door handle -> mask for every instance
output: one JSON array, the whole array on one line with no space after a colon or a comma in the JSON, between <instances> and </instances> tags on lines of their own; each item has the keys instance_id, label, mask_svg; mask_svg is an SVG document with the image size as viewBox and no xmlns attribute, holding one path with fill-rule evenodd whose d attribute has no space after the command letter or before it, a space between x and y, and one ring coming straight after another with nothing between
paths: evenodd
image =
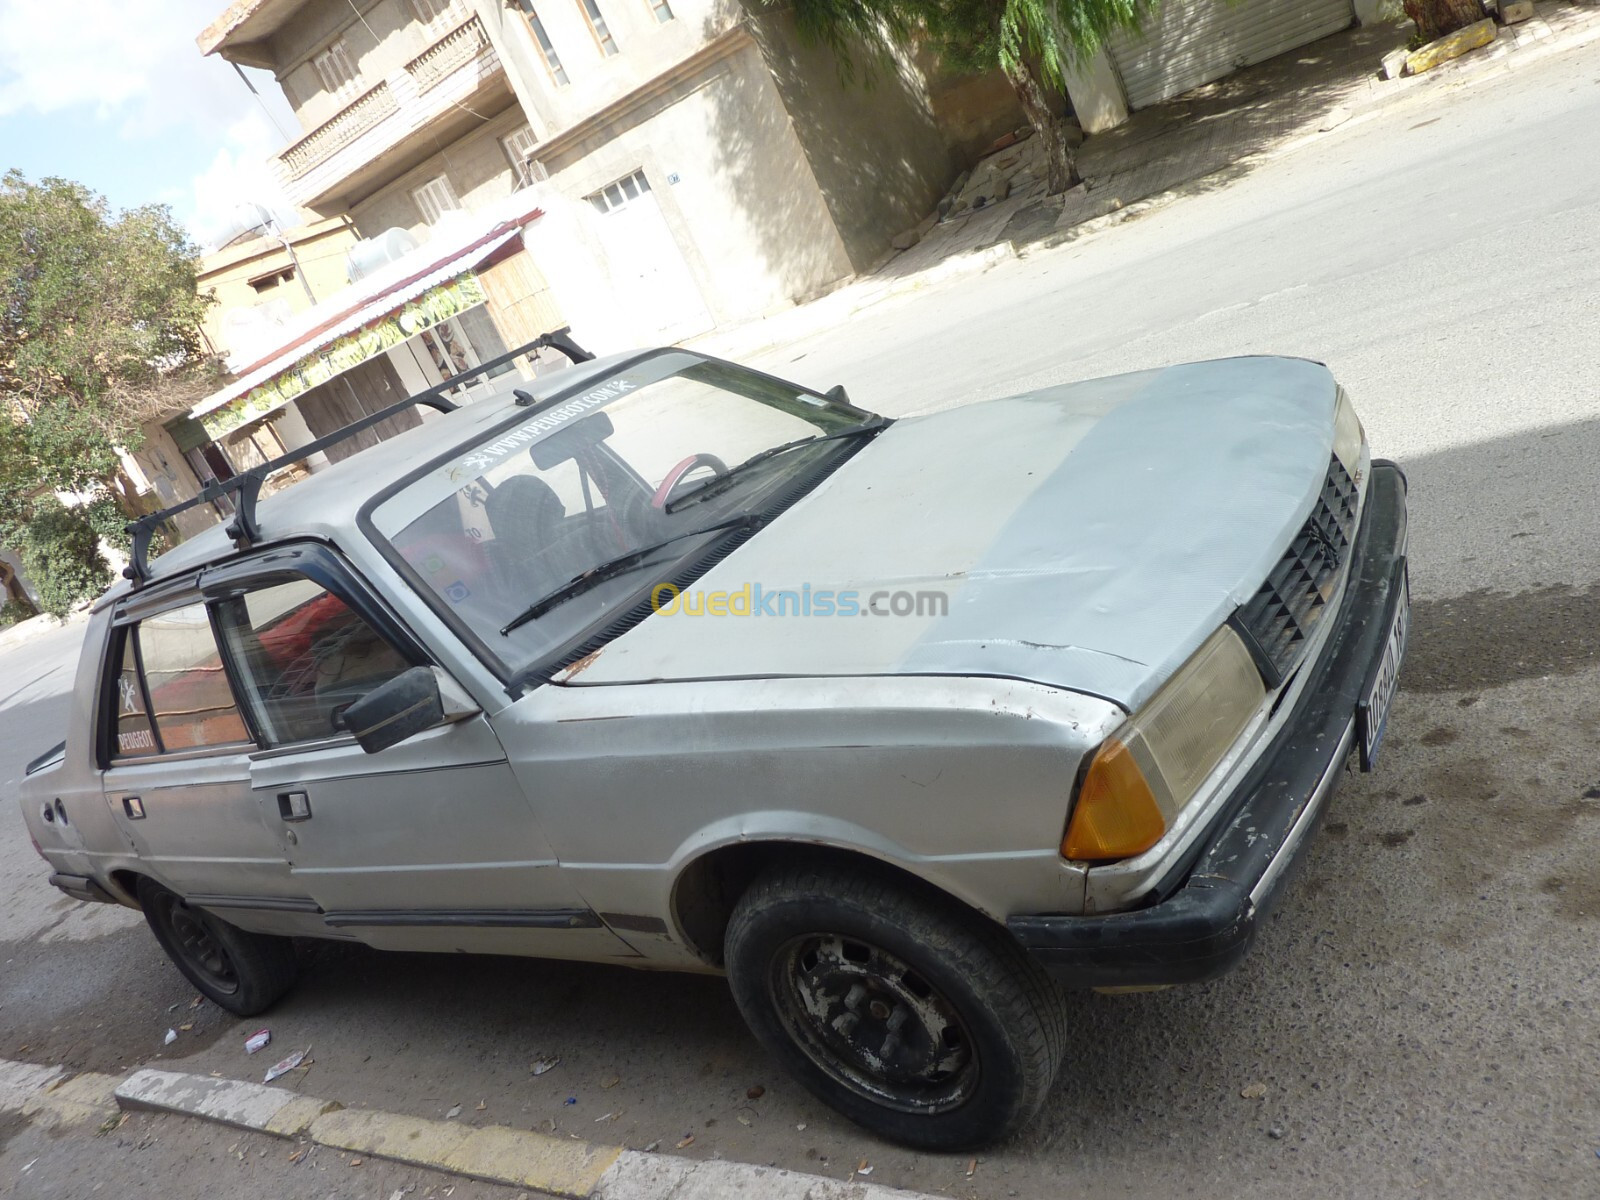
<instances>
[{"instance_id":1,"label":"door handle","mask_svg":"<svg viewBox=\"0 0 1600 1200\"><path fill-rule=\"evenodd\" d=\"M122 803L126 817L130 820L143 820L146 815L140 796L123 796Z\"/></svg>"},{"instance_id":2,"label":"door handle","mask_svg":"<svg viewBox=\"0 0 1600 1200\"><path fill-rule=\"evenodd\" d=\"M277 797L281 820L288 822L301 822L311 819L312 813L308 793L301 791L280 793Z\"/></svg>"}]
</instances>

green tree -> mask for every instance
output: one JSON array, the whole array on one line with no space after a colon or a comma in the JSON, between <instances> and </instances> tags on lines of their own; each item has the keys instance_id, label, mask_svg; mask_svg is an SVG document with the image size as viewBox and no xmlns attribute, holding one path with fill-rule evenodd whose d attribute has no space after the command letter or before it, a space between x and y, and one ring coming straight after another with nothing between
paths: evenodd
<instances>
[{"instance_id":1,"label":"green tree","mask_svg":"<svg viewBox=\"0 0 1600 1200\"><path fill-rule=\"evenodd\" d=\"M66 509L51 495L36 506L34 514L22 533L22 558L24 568L37 586L42 610L61 619L80 601L98 595L111 581L111 572L99 552L99 538L84 509Z\"/></svg>"},{"instance_id":2,"label":"green tree","mask_svg":"<svg viewBox=\"0 0 1600 1200\"><path fill-rule=\"evenodd\" d=\"M206 372L198 323L212 299L196 292L199 252L165 206L150 205L114 214L104 199L81 185L54 177L31 182L14 169L0 178L0 543L20 543L43 497L56 489L109 497L119 466L114 447L136 447L142 422L170 410L175 398L194 393Z\"/></svg>"},{"instance_id":3,"label":"green tree","mask_svg":"<svg viewBox=\"0 0 1600 1200\"><path fill-rule=\"evenodd\" d=\"M1074 155L1048 105L1046 93L1051 86L1064 91L1068 70L1092 56L1115 31L1139 29L1156 0L759 0L771 8L791 5L801 33L831 48L849 73L854 53L862 48L882 61L894 47L924 42L947 64L959 70L1000 69L1013 87L1023 110L1047 151L1049 194L1061 193L1079 181Z\"/></svg>"}]
</instances>

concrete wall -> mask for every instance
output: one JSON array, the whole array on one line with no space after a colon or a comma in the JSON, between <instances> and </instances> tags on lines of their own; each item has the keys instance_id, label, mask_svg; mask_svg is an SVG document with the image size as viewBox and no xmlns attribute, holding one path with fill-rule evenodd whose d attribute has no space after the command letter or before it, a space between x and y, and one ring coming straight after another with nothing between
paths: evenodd
<instances>
[{"instance_id":1,"label":"concrete wall","mask_svg":"<svg viewBox=\"0 0 1600 1200\"><path fill-rule=\"evenodd\" d=\"M967 169L999 137L1027 123L1027 119L1010 84L999 70L972 74L952 73L943 69L932 55L918 54L915 59L923 80L926 98L935 122L958 168Z\"/></svg>"},{"instance_id":2,"label":"concrete wall","mask_svg":"<svg viewBox=\"0 0 1600 1200\"><path fill-rule=\"evenodd\" d=\"M641 167L651 182L657 203L713 318L720 323L760 315L819 292L852 272L852 263L761 53L752 41L736 33L721 43L732 51L682 77L587 136L556 147L545 161L553 176L544 187L560 195L566 205L539 226L529 244L576 329L579 317L563 284L547 263L548 227L561 224L591 252L609 285L611 269L600 246L597 222L605 220L583 198Z\"/></svg>"},{"instance_id":3,"label":"concrete wall","mask_svg":"<svg viewBox=\"0 0 1600 1200\"><path fill-rule=\"evenodd\" d=\"M407 0L309 0L269 42L276 65L275 74L304 131L308 132L335 116L349 101L325 92L311 59L341 34L363 81L356 93L374 86L390 73L399 70L439 38L446 28L419 23ZM471 11L465 0L458 0L463 18Z\"/></svg>"},{"instance_id":4,"label":"concrete wall","mask_svg":"<svg viewBox=\"0 0 1600 1200\"><path fill-rule=\"evenodd\" d=\"M200 293L214 292L217 302L206 314L202 328L214 348L225 354L233 350L225 318L232 311L267 305L286 308L292 314L311 307L298 273L291 279L259 292L247 282L266 273L292 268L291 256L274 237L259 237L206 256L197 282ZM346 255L359 236L347 221L335 218L287 232L305 279L319 302L347 286Z\"/></svg>"},{"instance_id":5,"label":"concrete wall","mask_svg":"<svg viewBox=\"0 0 1600 1200\"><path fill-rule=\"evenodd\" d=\"M393 226L409 230L422 242L430 233L412 196L413 190L437 176L446 175L462 204L471 212L508 197L516 187L516 178L499 140L527 122L516 105L483 124L476 131L457 140L352 207L350 214L361 237L372 237Z\"/></svg>"},{"instance_id":6,"label":"concrete wall","mask_svg":"<svg viewBox=\"0 0 1600 1200\"><path fill-rule=\"evenodd\" d=\"M619 50L612 56L602 54L578 0L545 1L536 8L570 82L561 86L554 81L532 32L523 0L472 0L496 47L541 141L553 137L677 67L719 37L733 24L738 11L712 0L669 0L675 19L660 24L646 0L595 0Z\"/></svg>"},{"instance_id":7,"label":"concrete wall","mask_svg":"<svg viewBox=\"0 0 1600 1200\"><path fill-rule=\"evenodd\" d=\"M855 57L855 83L843 78L832 50L802 39L789 12L772 12L752 6L749 21L853 266L859 271L869 269L889 251L889 239L916 223L930 211L959 170L948 143L935 120L916 69L907 63L872 65L865 52Z\"/></svg>"},{"instance_id":8,"label":"concrete wall","mask_svg":"<svg viewBox=\"0 0 1600 1200\"><path fill-rule=\"evenodd\" d=\"M140 490L153 492L158 501L157 508L166 508L199 495L200 487L194 473L168 432L159 422L150 422L142 427L143 438L140 447L129 456L135 469L126 472ZM182 536L188 538L218 522L219 516L211 505L201 505L177 515L174 520Z\"/></svg>"}]
</instances>

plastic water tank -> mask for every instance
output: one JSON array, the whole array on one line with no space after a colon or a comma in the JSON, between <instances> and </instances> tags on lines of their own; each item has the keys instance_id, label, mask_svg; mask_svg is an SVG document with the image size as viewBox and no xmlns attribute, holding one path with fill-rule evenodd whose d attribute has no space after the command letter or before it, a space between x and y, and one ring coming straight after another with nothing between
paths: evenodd
<instances>
[{"instance_id":1,"label":"plastic water tank","mask_svg":"<svg viewBox=\"0 0 1600 1200\"><path fill-rule=\"evenodd\" d=\"M383 266L400 258L418 248L418 242L408 231L397 227L392 227L376 237L365 239L352 246L347 255L347 279L353 283L369 276Z\"/></svg>"}]
</instances>

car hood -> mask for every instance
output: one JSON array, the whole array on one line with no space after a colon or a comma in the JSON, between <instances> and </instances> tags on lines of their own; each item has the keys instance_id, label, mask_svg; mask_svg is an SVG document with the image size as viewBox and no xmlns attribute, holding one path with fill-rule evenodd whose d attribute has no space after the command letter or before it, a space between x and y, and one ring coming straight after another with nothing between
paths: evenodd
<instances>
[{"instance_id":1,"label":"car hood","mask_svg":"<svg viewBox=\"0 0 1600 1200\"><path fill-rule=\"evenodd\" d=\"M907 674L1004 676L1082 691L1133 708L1144 701L1259 585L1309 513L1327 477L1337 388L1325 367L1301 359L1247 358L1192 364L1066 385L898 422L693 585L670 614L657 613L556 679L576 685L718 678ZM690 615L682 609L719 593L730 595L736 615ZM875 595L886 615L840 615L850 596L865 610ZM831 592L835 613L819 615Z\"/></svg>"}]
</instances>

